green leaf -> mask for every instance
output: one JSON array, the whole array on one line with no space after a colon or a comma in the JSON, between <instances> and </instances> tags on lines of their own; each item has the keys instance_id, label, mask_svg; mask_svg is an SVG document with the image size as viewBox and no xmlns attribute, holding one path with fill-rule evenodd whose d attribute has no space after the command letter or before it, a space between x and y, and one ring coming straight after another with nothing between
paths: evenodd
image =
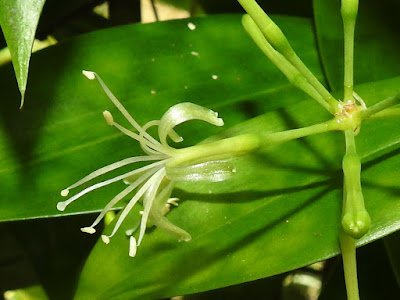
<instances>
[{"instance_id":1,"label":"green leaf","mask_svg":"<svg viewBox=\"0 0 400 300\"><path fill-rule=\"evenodd\" d=\"M0 0L0 24L10 52L21 96L21 108L23 105L27 82L30 57L36 30L38 22L45 0Z\"/></svg>"},{"instance_id":2,"label":"green leaf","mask_svg":"<svg viewBox=\"0 0 400 300\"><path fill-rule=\"evenodd\" d=\"M179 102L190 101L221 112L227 128L252 116L298 101L308 99L306 95L294 89L280 73L263 55L246 35L240 23L240 16L218 16L207 18L191 19L197 27L193 32L187 27L188 20L115 28L85 35L36 53L32 56L29 101L21 112L12 100L18 97L12 78L11 65L0 68L0 79L3 85L2 97L7 100L0 111L0 192L7 197L0 198L0 221L62 215L56 208L57 202L61 201L60 191L97 168L126 157L143 154L138 144L106 125L101 113L105 109L116 111L97 83L88 80L80 73L83 69L97 71L116 95L141 124L160 118L169 107ZM279 18L280 22L309 65L321 77L318 58L314 43L312 29L309 21L296 18ZM63 215L97 211L102 208L123 185L123 182L90 194L70 206ZM195 129L190 125L183 124L179 131L184 136L186 145L194 144L216 132L216 127L198 122ZM114 113L116 121L124 119L120 114ZM218 75L217 80L212 79L212 75Z\"/></svg>"},{"instance_id":3,"label":"green leaf","mask_svg":"<svg viewBox=\"0 0 400 300\"><path fill-rule=\"evenodd\" d=\"M167 216L171 221L189 232L193 239L187 243L177 243L174 239L157 229L147 234L134 259L128 257L128 240L124 231L133 227L139 217L138 211L132 213L108 246L99 241L90 256L83 271L76 299L86 299L90 295L98 299L122 299L135 298L152 299L197 292L257 279L285 272L339 254L338 237L340 228L342 193L341 159L344 149L342 134L337 132L312 137L275 146L253 155L249 155L234 162L238 174L231 180L217 184L180 184L172 196L182 199L182 204ZM398 188L399 162L400 123L396 120L365 123L357 140L358 150L364 164L362 178L367 209L372 217L371 231L357 243L362 245L399 229L399 208L398 194L392 191ZM329 117L318 105L306 100L287 109L269 113L248 121L222 133L224 137L254 131L279 131L284 129L301 127L325 120ZM368 95L368 105L395 92L400 78L358 86L361 96ZM107 235L112 230L112 224L105 231Z\"/></svg>"},{"instance_id":4,"label":"green leaf","mask_svg":"<svg viewBox=\"0 0 400 300\"><path fill-rule=\"evenodd\" d=\"M397 15L400 5L397 0L380 1L370 0L364 0L360 1L355 36L355 59L354 63L355 73L355 84L385 79L400 75L400 61L397 56L400 51L400 43L398 37L398 29L400 26L400 20ZM340 14L340 0L314 0L314 12L317 36L321 57L327 78L332 89L337 90L343 90L343 29L342 20Z\"/></svg>"}]
</instances>

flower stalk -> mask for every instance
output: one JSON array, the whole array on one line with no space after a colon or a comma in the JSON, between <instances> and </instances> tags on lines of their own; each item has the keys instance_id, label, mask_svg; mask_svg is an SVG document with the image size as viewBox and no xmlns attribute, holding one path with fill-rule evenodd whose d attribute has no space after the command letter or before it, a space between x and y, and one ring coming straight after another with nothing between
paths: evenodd
<instances>
[{"instance_id":1,"label":"flower stalk","mask_svg":"<svg viewBox=\"0 0 400 300\"><path fill-rule=\"evenodd\" d=\"M353 95L353 88L354 84L353 82L354 74L353 76L354 64L354 38L355 28L358 11L358 0L342 0L341 9L341 13L343 22L344 34L344 94L344 101L350 101L354 102Z\"/></svg>"},{"instance_id":2,"label":"flower stalk","mask_svg":"<svg viewBox=\"0 0 400 300\"><path fill-rule=\"evenodd\" d=\"M340 112L338 107L339 103L319 81L311 71L307 67L298 56L293 49L285 36L281 30L262 9L254 0L237 0L239 2L253 20L269 44L287 60L314 88L329 106L332 113Z\"/></svg>"}]
</instances>

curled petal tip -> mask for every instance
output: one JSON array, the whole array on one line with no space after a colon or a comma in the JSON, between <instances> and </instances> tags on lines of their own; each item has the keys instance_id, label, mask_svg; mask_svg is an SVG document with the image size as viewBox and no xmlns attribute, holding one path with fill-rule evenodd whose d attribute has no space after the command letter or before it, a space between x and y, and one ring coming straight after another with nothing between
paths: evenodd
<instances>
[{"instance_id":1,"label":"curled petal tip","mask_svg":"<svg viewBox=\"0 0 400 300\"><path fill-rule=\"evenodd\" d=\"M82 74L90 80L94 80L95 78L95 73L91 71L82 70Z\"/></svg>"},{"instance_id":2,"label":"curled petal tip","mask_svg":"<svg viewBox=\"0 0 400 300\"><path fill-rule=\"evenodd\" d=\"M217 118L217 120L216 125L219 126L223 126L224 124L224 122L222 118Z\"/></svg>"}]
</instances>

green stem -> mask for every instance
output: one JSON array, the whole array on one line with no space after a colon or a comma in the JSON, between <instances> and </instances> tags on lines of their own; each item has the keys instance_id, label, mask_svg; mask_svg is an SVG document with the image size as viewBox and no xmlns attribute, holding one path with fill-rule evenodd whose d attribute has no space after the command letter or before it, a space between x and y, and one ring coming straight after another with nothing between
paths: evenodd
<instances>
[{"instance_id":1,"label":"green stem","mask_svg":"<svg viewBox=\"0 0 400 300\"><path fill-rule=\"evenodd\" d=\"M396 94L395 96L391 97L388 98L379 102L365 110L361 112L361 116L364 120L372 117L376 117L374 115L378 113L383 114L385 109L386 109L392 106L400 103L400 94Z\"/></svg>"},{"instance_id":2,"label":"green stem","mask_svg":"<svg viewBox=\"0 0 400 300\"><path fill-rule=\"evenodd\" d=\"M372 115L368 118L369 120L382 119L397 117L400 117L400 108L389 108Z\"/></svg>"},{"instance_id":3,"label":"green stem","mask_svg":"<svg viewBox=\"0 0 400 300\"><path fill-rule=\"evenodd\" d=\"M262 51L269 59L273 63L277 66L293 85L302 90L315 100L326 109L333 114L336 112L332 108L324 99L307 80L290 62L272 47L270 43L266 40L257 25L249 15L244 15L242 19L243 26L247 32L253 40Z\"/></svg>"},{"instance_id":4,"label":"green stem","mask_svg":"<svg viewBox=\"0 0 400 300\"><path fill-rule=\"evenodd\" d=\"M353 84L354 54L354 37L355 27L358 10L358 0L342 0L342 4L341 11L343 21L344 33L344 57L345 55L344 64L344 101L350 100L354 102L353 93Z\"/></svg>"},{"instance_id":5,"label":"green stem","mask_svg":"<svg viewBox=\"0 0 400 300\"><path fill-rule=\"evenodd\" d=\"M280 53L301 73L322 97L331 107L332 111L339 112L339 103L318 80L310 70L305 65L293 50L280 28L274 23L255 1L251 0L238 0L238 1L251 17L257 25L264 36L276 51Z\"/></svg>"},{"instance_id":6,"label":"green stem","mask_svg":"<svg viewBox=\"0 0 400 300\"><path fill-rule=\"evenodd\" d=\"M279 132L259 134L252 133L239 135L237 136L216 141L205 144L201 144L186 148L174 150L176 153L168 164L168 167L173 167L181 165L197 163L198 162L225 159L240 156L267 146L292 140L307 136L326 132L328 131L343 130L344 123L335 118L325 122L306 127Z\"/></svg>"},{"instance_id":7,"label":"green stem","mask_svg":"<svg viewBox=\"0 0 400 300\"><path fill-rule=\"evenodd\" d=\"M359 300L359 294L357 274L356 251L356 241L351 237L345 233L341 231L339 240L342 254L345 279L347 295L347 300Z\"/></svg>"}]
</instances>

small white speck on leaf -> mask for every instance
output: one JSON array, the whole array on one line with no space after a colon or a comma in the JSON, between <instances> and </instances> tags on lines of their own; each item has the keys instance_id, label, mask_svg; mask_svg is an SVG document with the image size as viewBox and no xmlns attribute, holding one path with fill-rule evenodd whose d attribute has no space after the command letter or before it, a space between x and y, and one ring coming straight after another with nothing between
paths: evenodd
<instances>
[{"instance_id":1,"label":"small white speck on leaf","mask_svg":"<svg viewBox=\"0 0 400 300\"><path fill-rule=\"evenodd\" d=\"M199 56L199 53L194 51L193 52L192 50L191 55L195 56Z\"/></svg>"},{"instance_id":2,"label":"small white speck on leaf","mask_svg":"<svg viewBox=\"0 0 400 300\"><path fill-rule=\"evenodd\" d=\"M156 94L157 92L155 90L151 90L151 94Z\"/></svg>"},{"instance_id":3,"label":"small white speck on leaf","mask_svg":"<svg viewBox=\"0 0 400 300\"><path fill-rule=\"evenodd\" d=\"M195 30L196 29L196 25L194 25L194 24L190 22L190 23L187 24L187 25L190 30Z\"/></svg>"},{"instance_id":4,"label":"small white speck on leaf","mask_svg":"<svg viewBox=\"0 0 400 300\"><path fill-rule=\"evenodd\" d=\"M218 76L216 75L212 75L212 79L217 80L218 78Z\"/></svg>"}]
</instances>

